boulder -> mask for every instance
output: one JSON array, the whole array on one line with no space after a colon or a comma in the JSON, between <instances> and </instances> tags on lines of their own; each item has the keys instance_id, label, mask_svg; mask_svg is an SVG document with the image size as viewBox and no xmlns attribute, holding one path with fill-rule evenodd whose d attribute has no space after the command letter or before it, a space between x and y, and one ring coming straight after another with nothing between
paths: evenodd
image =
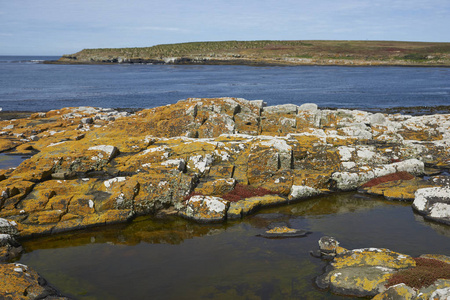
<instances>
[{"instance_id":1,"label":"boulder","mask_svg":"<svg viewBox=\"0 0 450 300\"><path fill-rule=\"evenodd\" d=\"M349 250L340 250L339 242L331 237L323 237L319 242L320 252L329 257L333 257L326 269L324 274L316 278L316 283L319 288L328 289L334 293L347 296L372 297L386 290L385 286L392 274L398 270L413 267L417 264L414 259L408 255L397 253L387 249L369 248Z\"/></svg>"},{"instance_id":2,"label":"boulder","mask_svg":"<svg viewBox=\"0 0 450 300\"><path fill-rule=\"evenodd\" d=\"M302 186L292 185L290 194L289 195L289 201L295 201L307 198L321 194L321 191L311 187L307 186Z\"/></svg>"},{"instance_id":3,"label":"boulder","mask_svg":"<svg viewBox=\"0 0 450 300\"><path fill-rule=\"evenodd\" d=\"M319 246L319 255L317 256L330 257L334 257L339 254L342 254L348 250L339 246L339 242L333 237L325 236L321 238L320 238L318 242Z\"/></svg>"},{"instance_id":4,"label":"boulder","mask_svg":"<svg viewBox=\"0 0 450 300\"><path fill-rule=\"evenodd\" d=\"M183 211L181 211L182 216L191 219L201 222L216 222L225 220L227 210L229 205L228 201L223 200L222 198L209 196L203 196L193 196L188 200L186 202L185 207Z\"/></svg>"},{"instance_id":5,"label":"boulder","mask_svg":"<svg viewBox=\"0 0 450 300\"><path fill-rule=\"evenodd\" d=\"M315 280L317 285L322 288L329 288L331 292L338 294L347 296L368 297L372 297L385 290L385 285L388 279L394 271L394 270L377 266L370 266L368 267L349 267L333 270L329 272L324 276L319 277Z\"/></svg>"},{"instance_id":6,"label":"boulder","mask_svg":"<svg viewBox=\"0 0 450 300\"><path fill-rule=\"evenodd\" d=\"M415 199L412 206L416 211L425 216L425 218L442 223L446 224L450 224L450 188L446 187L433 187L429 188L425 188L417 190L415 194Z\"/></svg>"},{"instance_id":7,"label":"boulder","mask_svg":"<svg viewBox=\"0 0 450 300\"><path fill-rule=\"evenodd\" d=\"M314 103L305 103L301 105L298 108L299 111L311 111L313 112L318 110L318 105Z\"/></svg>"}]
</instances>

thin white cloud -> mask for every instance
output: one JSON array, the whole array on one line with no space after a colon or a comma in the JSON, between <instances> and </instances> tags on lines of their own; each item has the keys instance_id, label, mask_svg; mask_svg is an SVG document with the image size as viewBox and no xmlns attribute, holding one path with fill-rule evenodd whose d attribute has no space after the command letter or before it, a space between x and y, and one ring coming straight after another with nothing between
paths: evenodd
<instances>
[{"instance_id":1,"label":"thin white cloud","mask_svg":"<svg viewBox=\"0 0 450 300\"><path fill-rule=\"evenodd\" d=\"M143 31L162 31L181 32L185 32L189 30L173 27L168 27L150 26L138 26L132 27L134 26L131 26L127 27L121 27L120 29L130 30Z\"/></svg>"}]
</instances>

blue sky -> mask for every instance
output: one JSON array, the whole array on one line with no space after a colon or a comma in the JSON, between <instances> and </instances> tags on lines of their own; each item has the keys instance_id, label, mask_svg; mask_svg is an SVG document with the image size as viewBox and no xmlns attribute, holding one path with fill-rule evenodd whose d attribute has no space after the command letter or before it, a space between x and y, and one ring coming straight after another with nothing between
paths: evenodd
<instances>
[{"instance_id":1,"label":"blue sky","mask_svg":"<svg viewBox=\"0 0 450 300\"><path fill-rule=\"evenodd\" d=\"M221 1L217 0L128 0L0 0L0 55L58 55L74 53L86 48L142 47L160 44L200 41L243 40L388 40L450 42L450 0L444 0L225 0Z\"/></svg>"}]
</instances>

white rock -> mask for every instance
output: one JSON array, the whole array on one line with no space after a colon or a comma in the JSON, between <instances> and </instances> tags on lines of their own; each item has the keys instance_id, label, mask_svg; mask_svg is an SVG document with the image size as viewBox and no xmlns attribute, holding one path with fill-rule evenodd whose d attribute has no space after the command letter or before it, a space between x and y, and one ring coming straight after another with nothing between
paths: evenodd
<instances>
[{"instance_id":1,"label":"white rock","mask_svg":"<svg viewBox=\"0 0 450 300\"><path fill-rule=\"evenodd\" d=\"M321 194L320 190L307 186L300 186L294 185L291 187L291 191L289 196L289 200L297 200L314 196Z\"/></svg>"},{"instance_id":2,"label":"white rock","mask_svg":"<svg viewBox=\"0 0 450 300\"><path fill-rule=\"evenodd\" d=\"M214 161L213 156L209 154L204 155L206 156L199 155L190 157L189 162L193 164L194 169L197 169L200 173L204 173Z\"/></svg>"},{"instance_id":3,"label":"white rock","mask_svg":"<svg viewBox=\"0 0 450 300\"><path fill-rule=\"evenodd\" d=\"M293 104L282 104L284 105L269 106L264 108L263 111L264 113L269 114L274 114L278 113L287 114L292 114L296 115L298 111L298 106Z\"/></svg>"},{"instance_id":4,"label":"white rock","mask_svg":"<svg viewBox=\"0 0 450 300\"><path fill-rule=\"evenodd\" d=\"M107 154L107 160L109 160L116 156L118 153L119 155L119 151L115 146L107 145L97 145L99 146L95 146L88 148L88 150L92 150L101 151Z\"/></svg>"},{"instance_id":5,"label":"white rock","mask_svg":"<svg viewBox=\"0 0 450 300\"><path fill-rule=\"evenodd\" d=\"M180 171L184 171L184 170L186 166L186 161L185 163L184 159L175 159L171 160L168 160L161 163L163 166L174 166Z\"/></svg>"},{"instance_id":6,"label":"white rock","mask_svg":"<svg viewBox=\"0 0 450 300\"><path fill-rule=\"evenodd\" d=\"M368 119L369 119L370 124L374 124L372 125L379 124L384 124L386 122L386 118L383 114L379 113L374 114L370 115Z\"/></svg>"},{"instance_id":7,"label":"white rock","mask_svg":"<svg viewBox=\"0 0 450 300\"><path fill-rule=\"evenodd\" d=\"M318 108L317 104L311 103L305 103L299 106L298 110L305 111L313 111L313 112L318 110Z\"/></svg>"},{"instance_id":8,"label":"white rock","mask_svg":"<svg viewBox=\"0 0 450 300\"><path fill-rule=\"evenodd\" d=\"M439 204L435 202L441 202L450 203L450 187L433 187L429 188L425 188L419 189L415 192L415 197L414 201L412 205L415 209L422 213L428 214L432 208L432 204L428 203L431 199L435 204ZM434 215L438 215L438 209L441 208L446 212L446 207L437 206L434 210Z\"/></svg>"},{"instance_id":9,"label":"white rock","mask_svg":"<svg viewBox=\"0 0 450 300\"><path fill-rule=\"evenodd\" d=\"M430 299L439 299L446 300L450 299L450 287L445 287L447 288L438 289L433 292L430 297Z\"/></svg>"},{"instance_id":10,"label":"white rock","mask_svg":"<svg viewBox=\"0 0 450 300\"><path fill-rule=\"evenodd\" d=\"M334 180L336 184L336 188L340 190L351 190L355 189L372 179L393 173L404 171L408 172L414 175L420 175L424 173L424 163L416 159L411 159L400 162L381 166L368 171L360 172L336 172L332 174L332 180Z\"/></svg>"},{"instance_id":11,"label":"white rock","mask_svg":"<svg viewBox=\"0 0 450 300\"><path fill-rule=\"evenodd\" d=\"M104 184L106 188L110 188L113 184L118 182L122 182L126 180L126 177L117 177L104 181Z\"/></svg>"},{"instance_id":12,"label":"white rock","mask_svg":"<svg viewBox=\"0 0 450 300\"><path fill-rule=\"evenodd\" d=\"M445 203L436 203L431 206L429 215L431 218L444 219L444 218L449 219L450 217L450 205Z\"/></svg>"}]
</instances>

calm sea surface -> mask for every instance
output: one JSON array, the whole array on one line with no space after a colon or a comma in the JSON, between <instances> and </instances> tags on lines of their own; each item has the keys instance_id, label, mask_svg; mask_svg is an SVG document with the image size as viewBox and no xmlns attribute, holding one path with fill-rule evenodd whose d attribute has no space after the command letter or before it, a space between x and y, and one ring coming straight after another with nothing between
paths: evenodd
<instances>
[{"instance_id":1,"label":"calm sea surface","mask_svg":"<svg viewBox=\"0 0 450 300\"><path fill-rule=\"evenodd\" d=\"M450 68L376 67L338 67L316 66L282 67L216 66L128 65L53 65L38 63L43 60L55 60L59 57L24 57L0 56L0 107L9 111L44 111L71 106L87 106L121 108L149 108L172 103L191 97L238 97L250 100L262 99L271 105L291 103L298 104L313 102L322 107L374 108L386 108L400 106L429 106L450 105Z\"/></svg>"}]
</instances>

